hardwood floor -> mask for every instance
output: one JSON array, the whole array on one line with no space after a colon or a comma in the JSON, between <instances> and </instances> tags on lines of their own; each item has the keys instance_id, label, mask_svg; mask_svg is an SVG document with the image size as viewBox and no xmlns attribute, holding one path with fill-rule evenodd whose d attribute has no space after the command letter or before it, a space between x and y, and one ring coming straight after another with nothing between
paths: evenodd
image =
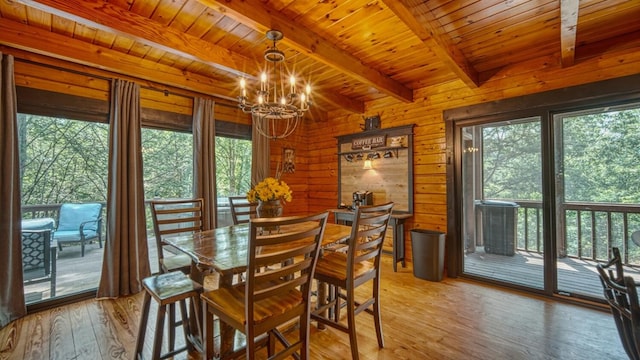
<instances>
[{"instance_id":1,"label":"hardwood floor","mask_svg":"<svg viewBox=\"0 0 640 360\"><path fill-rule=\"evenodd\" d=\"M363 312L357 318L361 359L622 359L626 359L612 318L608 312L578 306L460 279L445 279L441 282L430 282L413 277L411 268L401 268L393 274L390 258L384 257L381 300L386 348L378 350L372 318ZM112 300L90 300L33 314L14 322L0 331L0 359L132 359L139 320L142 296L138 295ZM332 329L318 331L313 323L311 332L311 359L345 359L349 357L348 336ZM199 354L180 354L175 359L199 359Z\"/></svg>"}]
</instances>

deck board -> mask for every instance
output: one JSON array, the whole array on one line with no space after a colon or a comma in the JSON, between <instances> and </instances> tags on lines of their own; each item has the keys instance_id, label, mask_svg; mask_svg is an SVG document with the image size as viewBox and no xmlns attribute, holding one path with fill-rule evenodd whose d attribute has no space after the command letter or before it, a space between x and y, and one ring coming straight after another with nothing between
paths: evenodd
<instances>
[{"instance_id":1,"label":"deck board","mask_svg":"<svg viewBox=\"0 0 640 360\"><path fill-rule=\"evenodd\" d=\"M464 255L465 273L512 283L537 289L544 289L543 272L544 268L542 254L518 251L512 256L485 253L482 247L478 247L476 252ZM602 286L600 282L596 267L597 262L580 260L575 258L566 257L557 259L558 278L558 289L563 293L576 294L603 299ZM640 280L640 271L635 267L624 267L625 274Z\"/></svg>"}]
</instances>

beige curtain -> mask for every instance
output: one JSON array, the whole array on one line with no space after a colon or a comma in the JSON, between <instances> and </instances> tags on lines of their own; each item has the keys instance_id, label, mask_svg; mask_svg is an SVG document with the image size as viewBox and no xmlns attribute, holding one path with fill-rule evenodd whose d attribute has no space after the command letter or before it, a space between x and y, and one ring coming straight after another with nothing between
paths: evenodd
<instances>
[{"instance_id":1,"label":"beige curtain","mask_svg":"<svg viewBox=\"0 0 640 360\"><path fill-rule=\"evenodd\" d=\"M216 209L217 205L216 186L215 140L215 132L214 101L210 99L194 98L193 121L193 140L194 178L194 192L196 197L202 197L204 200L203 229L212 229L216 227Z\"/></svg>"},{"instance_id":2,"label":"beige curtain","mask_svg":"<svg viewBox=\"0 0 640 360\"><path fill-rule=\"evenodd\" d=\"M253 124L252 129L252 154L251 177L252 186L254 186L265 178L270 176L270 165L269 161L270 153L270 142L268 138L256 130L255 122L260 120L253 116L252 120Z\"/></svg>"},{"instance_id":3,"label":"beige curtain","mask_svg":"<svg viewBox=\"0 0 640 360\"><path fill-rule=\"evenodd\" d=\"M150 275L150 269L146 234L145 205L144 200L141 143L140 91L139 84L117 79L112 82L110 107L109 162L109 174L107 196L107 238L100 283L97 296L101 298L112 298L133 294L142 290L141 280Z\"/></svg>"},{"instance_id":4,"label":"beige curtain","mask_svg":"<svg viewBox=\"0 0 640 360\"><path fill-rule=\"evenodd\" d=\"M0 214L0 327L4 327L12 321L26 314L26 310L23 284L21 238L20 172L18 138L17 121L17 104L14 74L14 59L12 55L4 55L0 52L0 163L0 203L2 207Z\"/></svg>"}]
</instances>

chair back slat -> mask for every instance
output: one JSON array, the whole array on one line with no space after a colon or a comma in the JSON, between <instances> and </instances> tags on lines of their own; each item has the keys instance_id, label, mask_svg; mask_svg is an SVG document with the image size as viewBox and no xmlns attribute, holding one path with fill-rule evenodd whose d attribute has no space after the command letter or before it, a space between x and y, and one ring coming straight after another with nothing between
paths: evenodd
<instances>
[{"instance_id":1,"label":"chair back slat","mask_svg":"<svg viewBox=\"0 0 640 360\"><path fill-rule=\"evenodd\" d=\"M373 266L370 270L379 275L381 253L384 240L394 203L388 203L380 205L362 206L356 207L351 236L348 242L347 257L347 279L354 279L357 266L365 262L370 262Z\"/></svg>"},{"instance_id":2,"label":"chair back slat","mask_svg":"<svg viewBox=\"0 0 640 360\"><path fill-rule=\"evenodd\" d=\"M254 321L254 309L259 308L265 304L279 301L283 298L298 299L294 304L282 304L283 308L282 313L274 318L290 318L304 310L309 317L309 301L311 280L313 276L328 215L328 211L320 214L300 217L262 218L251 220L246 281L246 315L248 331L257 334L261 333L263 325ZM276 233L263 231L264 227L279 229ZM252 333L248 333L246 338L252 338Z\"/></svg>"},{"instance_id":3,"label":"chair back slat","mask_svg":"<svg viewBox=\"0 0 640 360\"><path fill-rule=\"evenodd\" d=\"M203 198L195 199L167 200L155 200L150 203L153 225L159 261L164 260L164 245L163 240L168 236L174 236L178 234L184 234L196 232L203 230Z\"/></svg>"},{"instance_id":4,"label":"chair back slat","mask_svg":"<svg viewBox=\"0 0 640 360\"><path fill-rule=\"evenodd\" d=\"M611 312L619 334L620 339L626 352L630 359L636 360L640 360L640 304L639 306L635 280L631 277L625 276L623 272L622 261L618 248L613 247L612 252L613 258L605 264L599 264L596 266L603 288L604 296L610 307Z\"/></svg>"},{"instance_id":5,"label":"chair back slat","mask_svg":"<svg viewBox=\"0 0 640 360\"><path fill-rule=\"evenodd\" d=\"M257 203L250 203L246 197L240 196L236 196L234 197L229 197L228 199L232 217L233 221L235 225L243 223L248 223L251 219L256 218L257 214Z\"/></svg>"}]
</instances>

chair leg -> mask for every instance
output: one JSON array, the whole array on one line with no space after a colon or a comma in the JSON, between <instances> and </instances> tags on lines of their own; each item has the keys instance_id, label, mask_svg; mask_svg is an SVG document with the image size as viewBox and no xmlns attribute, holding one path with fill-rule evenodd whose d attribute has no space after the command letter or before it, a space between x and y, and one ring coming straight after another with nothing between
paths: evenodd
<instances>
[{"instance_id":1,"label":"chair leg","mask_svg":"<svg viewBox=\"0 0 640 360\"><path fill-rule=\"evenodd\" d=\"M379 348L384 348L384 341L381 323L381 316L379 296L379 279L378 277L374 283L373 291L373 295L375 303L373 305L373 313L376 332Z\"/></svg>"},{"instance_id":2,"label":"chair leg","mask_svg":"<svg viewBox=\"0 0 640 360\"><path fill-rule=\"evenodd\" d=\"M159 305L157 314L155 331L156 333L154 337L154 343L153 350L152 359L158 359L160 358L162 342L164 329L164 322L166 314L166 306Z\"/></svg>"},{"instance_id":3,"label":"chair leg","mask_svg":"<svg viewBox=\"0 0 640 360\"><path fill-rule=\"evenodd\" d=\"M305 360L309 359L309 349L310 327L310 320L309 316L303 316L300 321L299 326L299 335L301 344L300 353L300 359Z\"/></svg>"},{"instance_id":4,"label":"chair leg","mask_svg":"<svg viewBox=\"0 0 640 360\"><path fill-rule=\"evenodd\" d=\"M355 316L355 301L353 292L354 292L352 288L351 291L347 290L347 319L349 332L350 346L352 354L352 360L359 360L359 354L357 344L357 338Z\"/></svg>"},{"instance_id":5,"label":"chair leg","mask_svg":"<svg viewBox=\"0 0 640 360\"><path fill-rule=\"evenodd\" d=\"M180 301L181 321L185 340L188 351L193 351L194 347L190 339L191 331L189 323L189 318L187 310L186 301L185 299L181 300Z\"/></svg>"},{"instance_id":6,"label":"chair leg","mask_svg":"<svg viewBox=\"0 0 640 360\"><path fill-rule=\"evenodd\" d=\"M142 308L141 319L139 326L138 336L136 342L136 359L142 359L142 355L144 340L146 333L147 324L151 297L150 294L145 291Z\"/></svg>"},{"instance_id":7,"label":"chair leg","mask_svg":"<svg viewBox=\"0 0 640 360\"><path fill-rule=\"evenodd\" d=\"M84 257L85 253L85 245L84 241L81 241L81 257Z\"/></svg>"},{"instance_id":8,"label":"chair leg","mask_svg":"<svg viewBox=\"0 0 640 360\"><path fill-rule=\"evenodd\" d=\"M274 355L275 351L276 336L274 335L273 331L269 331L268 334L267 346L268 352L268 356L269 358Z\"/></svg>"},{"instance_id":9,"label":"chair leg","mask_svg":"<svg viewBox=\"0 0 640 360\"><path fill-rule=\"evenodd\" d=\"M334 311L333 309L334 320L336 323L340 322L340 310L341 306L340 301L340 288L337 286L332 286L333 293L332 296L332 301L334 301Z\"/></svg>"},{"instance_id":10,"label":"chair leg","mask_svg":"<svg viewBox=\"0 0 640 360\"><path fill-rule=\"evenodd\" d=\"M173 351L175 348L175 334L176 318L176 314L175 303L171 303L170 305L169 303L169 326L168 330L169 334L169 351Z\"/></svg>"},{"instance_id":11,"label":"chair leg","mask_svg":"<svg viewBox=\"0 0 640 360\"><path fill-rule=\"evenodd\" d=\"M206 302L202 301L201 304L201 309L203 316L203 330L202 334L204 349L204 355L205 359L210 359L214 357L214 315L208 311Z\"/></svg>"}]
</instances>

